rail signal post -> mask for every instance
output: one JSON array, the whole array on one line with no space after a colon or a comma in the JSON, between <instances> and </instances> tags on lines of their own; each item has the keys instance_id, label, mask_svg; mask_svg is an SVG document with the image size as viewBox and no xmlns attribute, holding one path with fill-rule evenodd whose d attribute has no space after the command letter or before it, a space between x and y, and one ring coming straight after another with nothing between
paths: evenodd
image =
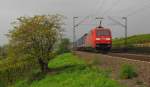
<instances>
[{"instance_id":1,"label":"rail signal post","mask_svg":"<svg viewBox=\"0 0 150 87\"><path fill-rule=\"evenodd\" d=\"M77 17L73 17L73 49L75 49L76 45L75 40L76 42L76 34L75 30L76 26L76 21L75 23L76 20L75 19L79 18Z\"/></svg>"}]
</instances>

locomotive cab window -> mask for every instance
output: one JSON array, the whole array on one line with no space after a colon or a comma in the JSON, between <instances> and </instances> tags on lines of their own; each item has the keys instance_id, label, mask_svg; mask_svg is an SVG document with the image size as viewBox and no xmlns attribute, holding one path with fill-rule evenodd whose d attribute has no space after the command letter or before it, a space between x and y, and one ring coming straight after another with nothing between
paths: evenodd
<instances>
[{"instance_id":1,"label":"locomotive cab window","mask_svg":"<svg viewBox=\"0 0 150 87\"><path fill-rule=\"evenodd\" d=\"M106 30L97 30L96 35L97 36L110 36L110 32Z\"/></svg>"}]
</instances>

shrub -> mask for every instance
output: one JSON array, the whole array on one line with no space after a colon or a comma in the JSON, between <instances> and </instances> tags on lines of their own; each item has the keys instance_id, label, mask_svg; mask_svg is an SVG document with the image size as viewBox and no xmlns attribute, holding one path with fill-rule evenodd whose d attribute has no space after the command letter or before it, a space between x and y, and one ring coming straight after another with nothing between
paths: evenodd
<instances>
[{"instance_id":1,"label":"shrub","mask_svg":"<svg viewBox=\"0 0 150 87\"><path fill-rule=\"evenodd\" d=\"M39 70L41 69L36 69L38 70L33 70L29 76L28 74L27 81L29 84L32 83L32 82L38 80L36 81L43 79L45 77L45 73L43 73Z\"/></svg>"},{"instance_id":2,"label":"shrub","mask_svg":"<svg viewBox=\"0 0 150 87\"><path fill-rule=\"evenodd\" d=\"M132 67L134 66L127 64L123 64L125 65L122 65L120 72L120 77L123 79L130 79L137 76L137 72L135 68L136 67Z\"/></svg>"},{"instance_id":3,"label":"shrub","mask_svg":"<svg viewBox=\"0 0 150 87\"><path fill-rule=\"evenodd\" d=\"M33 70L39 69L38 66L40 65L37 65L36 61L32 60L32 58L28 55L24 56L26 55L22 55L22 58L18 58L18 60L15 60L10 58L4 59L5 60L1 61L0 66L1 67L0 70L0 82L1 80L0 84L1 86L1 83L7 86L10 85L14 84L17 80L25 79L29 76L31 76Z\"/></svg>"},{"instance_id":4,"label":"shrub","mask_svg":"<svg viewBox=\"0 0 150 87\"><path fill-rule=\"evenodd\" d=\"M6 87L2 81L0 81L0 87Z\"/></svg>"},{"instance_id":5,"label":"shrub","mask_svg":"<svg viewBox=\"0 0 150 87\"><path fill-rule=\"evenodd\" d=\"M13 24L13 29L7 34L9 38L9 43L11 50L12 53L14 53L14 55L20 56L23 54L29 54L33 56L32 59L36 60L39 65L39 67L43 73L47 73L49 71L48 66L48 61L52 59L52 57L49 57L49 52L50 54L53 50L54 46L59 39L62 35L63 30L62 25L64 24L63 21L63 16L57 14L55 15L37 15L28 17L26 16L17 18L17 19ZM19 59L16 56L17 60ZM16 57L11 57L14 58Z\"/></svg>"},{"instance_id":6,"label":"shrub","mask_svg":"<svg viewBox=\"0 0 150 87\"><path fill-rule=\"evenodd\" d=\"M68 38L65 38L61 39L61 41L58 45L57 53L60 54L66 53L70 52L70 40Z\"/></svg>"}]
</instances>

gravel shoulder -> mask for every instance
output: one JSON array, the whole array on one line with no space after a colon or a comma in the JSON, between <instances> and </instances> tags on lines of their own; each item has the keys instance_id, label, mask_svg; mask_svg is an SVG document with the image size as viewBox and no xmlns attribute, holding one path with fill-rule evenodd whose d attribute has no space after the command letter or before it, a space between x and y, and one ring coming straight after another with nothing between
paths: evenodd
<instances>
[{"instance_id":1,"label":"gravel shoulder","mask_svg":"<svg viewBox=\"0 0 150 87\"><path fill-rule=\"evenodd\" d=\"M112 71L112 78L117 80L122 84L128 87L150 87L150 62L146 62L142 61L141 63L141 61L128 59L121 57L115 57L101 54L97 53L81 52L77 51L76 54L77 55L84 59L87 62L91 61L95 59L98 61L99 61L99 67L105 69L111 69ZM137 68L138 73L138 77L131 79L123 80L119 78L119 71L121 67L124 64L130 64L134 66L135 66L136 70Z\"/></svg>"}]
</instances>

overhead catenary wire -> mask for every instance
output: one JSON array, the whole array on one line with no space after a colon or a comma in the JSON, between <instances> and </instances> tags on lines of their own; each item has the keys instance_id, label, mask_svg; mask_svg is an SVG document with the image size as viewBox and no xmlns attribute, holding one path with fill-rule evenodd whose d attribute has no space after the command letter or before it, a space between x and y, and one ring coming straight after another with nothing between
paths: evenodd
<instances>
[{"instance_id":1,"label":"overhead catenary wire","mask_svg":"<svg viewBox=\"0 0 150 87\"><path fill-rule=\"evenodd\" d=\"M104 5L106 0L99 0L97 7L94 9L96 9L94 13L95 14L91 14L87 16L84 18L83 17L83 21L82 19L78 24L75 25L78 26L83 23L83 22L89 18L91 17L89 16L94 16L98 13L99 7L102 11L103 7L103 5Z\"/></svg>"},{"instance_id":2,"label":"overhead catenary wire","mask_svg":"<svg viewBox=\"0 0 150 87\"><path fill-rule=\"evenodd\" d=\"M113 3L112 4L109 8L110 9L108 9L101 15L103 16L109 12L111 12L111 10L112 10L117 6L118 6L121 0L117 0Z\"/></svg>"},{"instance_id":3,"label":"overhead catenary wire","mask_svg":"<svg viewBox=\"0 0 150 87\"><path fill-rule=\"evenodd\" d=\"M78 25L82 24L84 21L92 16L96 16L94 15L98 14L99 10L101 12L100 10L102 10L104 5L106 1L107 0L99 0L97 7L94 9L96 9L94 13L95 14L91 14L87 16L76 25ZM119 4L121 0L116 0L110 7L110 8L106 10L103 14L102 16L101 14L101 17L108 13L109 12L111 12L118 4L119 6ZM131 14L126 15L127 17L132 16L140 11L147 9L148 8L144 8L147 7L149 7L149 3L148 5L145 6L144 4L144 7L140 8L141 9L137 9L137 10L130 13ZM127 10L133 7L135 6L133 6L127 9Z\"/></svg>"},{"instance_id":4,"label":"overhead catenary wire","mask_svg":"<svg viewBox=\"0 0 150 87\"><path fill-rule=\"evenodd\" d=\"M87 16L77 24L76 23L75 27L80 25L81 24L87 19L91 16L90 15L88 16Z\"/></svg>"},{"instance_id":5,"label":"overhead catenary wire","mask_svg":"<svg viewBox=\"0 0 150 87\"><path fill-rule=\"evenodd\" d=\"M110 16L108 16L109 19L113 21L117 24L121 25L123 27L125 26L120 22L116 20Z\"/></svg>"},{"instance_id":6,"label":"overhead catenary wire","mask_svg":"<svg viewBox=\"0 0 150 87\"><path fill-rule=\"evenodd\" d=\"M98 3L95 9L95 13L102 4L100 3L104 1L105 0L103 0L98 0Z\"/></svg>"},{"instance_id":7,"label":"overhead catenary wire","mask_svg":"<svg viewBox=\"0 0 150 87\"><path fill-rule=\"evenodd\" d=\"M124 17L129 17L135 15L140 12L147 10L150 6L150 3L146 2L145 1L144 6L140 7L142 8L137 9L129 14ZM114 20L116 19L112 19L114 18L109 16L108 18L120 25L123 26L123 25L116 21ZM131 7L137 7L135 5ZM130 6L127 10L130 8L131 10L131 8ZM112 25L116 25L114 24L112 24ZM146 4L147 3L149 4ZM122 18L122 17L121 16L121 18ZM110 25L111 25L111 24L110 24Z\"/></svg>"},{"instance_id":8,"label":"overhead catenary wire","mask_svg":"<svg viewBox=\"0 0 150 87\"><path fill-rule=\"evenodd\" d=\"M102 12L103 6L105 5L106 1L107 0L102 0L101 3L101 4L98 5L96 9L94 14L92 15L97 15L99 13L97 12ZM100 3L100 2L99 2L99 3Z\"/></svg>"},{"instance_id":9,"label":"overhead catenary wire","mask_svg":"<svg viewBox=\"0 0 150 87\"><path fill-rule=\"evenodd\" d=\"M131 13L125 16L128 17L135 15L140 12L142 12L150 8L150 3L149 3L147 4L146 4L142 7L138 9L137 9Z\"/></svg>"},{"instance_id":10,"label":"overhead catenary wire","mask_svg":"<svg viewBox=\"0 0 150 87\"><path fill-rule=\"evenodd\" d=\"M130 16L131 15L132 16L132 14L135 14L138 13L138 11L142 11L144 9L145 10L146 8L145 7L147 6L148 7L150 5L149 0L145 0L145 3L144 0L142 2L144 2L144 3L141 3L141 2L139 4L134 4L134 5L130 6L128 8L122 9L121 10L117 11L117 13L126 13L128 11L128 12L132 12L126 15L123 16ZM139 7L139 5L141 5L141 7L135 10L136 7ZM134 10L134 11L131 11L131 10ZM149 4L147 4L148 2ZM143 7L143 6L145 6Z\"/></svg>"},{"instance_id":11,"label":"overhead catenary wire","mask_svg":"<svg viewBox=\"0 0 150 87\"><path fill-rule=\"evenodd\" d=\"M127 11L130 12L131 11L132 12L131 10L133 10L132 8L135 8L140 6L137 6L137 4L136 5L133 5L123 9L116 11L116 13L124 13L127 12ZM141 3L140 3L141 4ZM145 4L145 3L144 4ZM138 5L139 5L139 4Z\"/></svg>"},{"instance_id":12,"label":"overhead catenary wire","mask_svg":"<svg viewBox=\"0 0 150 87\"><path fill-rule=\"evenodd\" d=\"M94 9L96 9L94 13L95 14L91 14L85 17L77 24L75 25L77 26L81 25L83 22L93 16L97 16L95 15L98 14L99 10L102 10L104 5L106 1L107 0L99 0L97 7ZM109 12L111 12L118 4L119 6L119 4L121 0L116 0L109 8L110 9L106 9L108 10L104 11L103 15L101 15L101 17L108 13ZM143 10L148 9L144 7L149 7L149 5L145 5L147 6L143 5L145 6L141 8L136 10L137 11L134 11L131 13L125 16L128 17L133 16L134 15L140 11ZM132 7L133 7L133 6L132 5ZM129 9L129 8L128 7L128 9Z\"/></svg>"},{"instance_id":13,"label":"overhead catenary wire","mask_svg":"<svg viewBox=\"0 0 150 87\"><path fill-rule=\"evenodd\" d=\"M95 16L99 15L99 11L102 15L102 11L107 0L99 0L99 2L94 13L90 15L96 18L93 19L95 20L97 18ZM101 15L100 17L102 17Z\"/></svg>"},{"instance_id":14,"label":"overhead catenary wire","mask_svg":"<svg viewBox=\"0 0 150 87\"><path fill-rule=\"evenodd\" d=\"M119 12L119 13L124 13L128 11L128 12L131 11L131 13L130 13L131 14L131 13L134 13L135 11L131 11L132 10L135 10L131 8L136 8L136 7L139 7L140 4L142 7L140 9L143 8L143 6L145 6L148 3L150 4L149 2L149 0L142 0L142 2L139 2L138 4L137 3L135 4L136 3L132 4L132 6L129 6L127 8L124 9L121 9L121 10L117 11L117 14ZM120 0L121 1L121 0ZM143 3L144 2L144 3ZM129 15L129 14L128 15Z\"/></svg>"},{"instance_id":15,"label":"overhead catenary wire","mask_svg":"<svg viewBox=\"0 0 150 87\"><path fill-rule=\"evenodd\" d=\"M79 21L79 23L75 26L80 26L78 25L85 26L83 25L90 26L95 26L95 24L82 24L84 21L88 19L92 16L96 16L100 10L101 12L101 17L106 14L112 11L113 9L114 11L114 7L115 9L117 5L118 6L121 0L117 0L113 3L111 5L108 9L105 9L107 10L102 13L102 9L105 7L103 7L104 5L106 0L99 0L99 2L96 8L94 9L96 9L94 13L93 11L93 14L91 14L83 18L83 20ZM126 15L126 17L129 17L137 14L137 13L145 10L149 8L147 7L150 7L150 5L149 4L145 4L147 5L143 5L145 6L138 9L136 9L136 10L131 12L130 14ZM111 25L115 26L113 25L118 25L118 24L122 26L123 27L124 27L123 23L122 25L120 21L120 24L118 20L118 22L116 21L114 21L116 20L112 18L108 18L115 22L114 24L112 23L113 24L108 24L106 25ZM132 7L135 7L133 6L129 7L128 9L130 9L127 11L131 10Z\"/></svg>"}]
</instances>

